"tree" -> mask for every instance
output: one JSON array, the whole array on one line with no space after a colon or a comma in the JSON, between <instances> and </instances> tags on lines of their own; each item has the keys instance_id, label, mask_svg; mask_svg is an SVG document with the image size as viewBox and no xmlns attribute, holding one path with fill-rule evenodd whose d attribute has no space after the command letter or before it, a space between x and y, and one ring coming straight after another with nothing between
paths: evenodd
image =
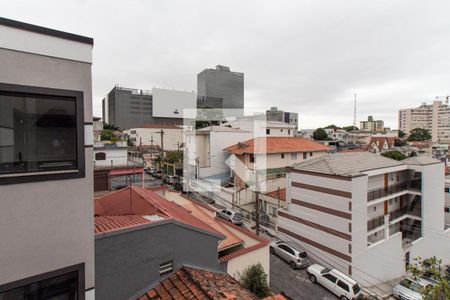
<instances>
[{"instance_id":1,"label":"tree","mask_svg":"<svg viewBox=\"0 0 450 300\"><path fill-rule=\"evenodd\" d=\"M323 128L326 129L331 129L336 130L341 128L333 124L332 124L330 125L329 125Z\"/></svg>"},{"instance_id":2,"label":"tree","mask_svg":"<svg viewBox=\"0 0 450 300\"><path fill-rule=\"evenodd\" d=\"M424 300L441 300L450 299L450 268L448 265L445 269L441 260L433 257L423 260L419 257L413 260L414 262L408 266L408 271L411 272L413 279L417 280L417 278L422 277L430 278L430 280L435 282L435 285L430 285L422 289L421 293Z\"/></svg>"},{"instance_id":3,"label":"tree","mask_svg":"<svg viewBox=\"0 0 450 300\"><path fill-rule=\"evenodd\" d=\"M395 139L394 143L395 147L402 147L406 145L406 141L402 139Z\"/></svg>"},{"instance_id":4,"label":"tree","mask_svg":"<svg viewBox=\"0 0 450 300\"><path fill-rule=\"evenodd\" d=\"M240 280L242 285L247 289L254 294L259 298L264 298L270 295L270 289L268 283L267 277L261 264L259 263L247 268L242 275Z\"/></svg>"},{"instance_id":5,"label":"tree","mask_svg":"<svg viewBox=\"0 0 450 300\"><path fill-rule=\"evenodd\" d=\"M321 128L317 128L313 133L313 139L316 140L327 140L328 138L328 136L325 130Z\"/></svg>"},{"instance_id":6,"label":"tree","mask_svg":"<svg viewBox=\"0 0 450 300\"><path fill-rule=\"evenodd\" d=\"M103 130L101 133L101 140L104 141L111 141L114 136L114 135L112 130Z\"/></svg>"},{"instance_id":7,"label":"tree","mask_svg":"<svg viewBox=\"0 0 450 300\"><path fill-rule=\"evenodd\" d=\"M431 135L427 129L419 128L415 128L410 131L410 134L408 138L408 141L422 141L429 140L431 139Z\"/></svg>"},{"instance_id":8,"label":"tree","mask_svg":"<svg viewBox=\"0 0 450 300\"><path fill-rule=\"evenodd\" d=\"M406 136L405 132L404 132L401 130L399 130L398 135L398 137L403 138Z\"/></svg>"},{"instance_id":9,"label":"tree","mask_svg":"<svg viewBox=\"0 0 450 300\"><path fill-rule=\"evenodd\" d=\"M343 129L348 132L355 131L355 130L359 130L358 127L351 125L350 126L346 126L341 129Z\"/></svg>"},{"instance_id":10,"label":"tree","mask_svg":"<svg viewBox=\"0 0 450 300\"><path fill-rule=\"evenodd\" d=\"M117 128L114 124L109 124L105 122L103 124L103 129L108 130L118 130L118 126Z\"/></svg>"},{"instance_id":11,"label":"tree","mask_svg":"<svg viewBox=\"0 0 450 300\"><path fill-rule=\"evenodd\" d=\"M175 151L167 151L166 154L165 159L164 159L166 162L173 163L180 161L183 159L183 151L181 150L177 150Z\"/></svg>"},{"instance_id":12,"label":"tree","mask_svg":"<svg viewBox=\"0 0 450 300\"><path fill-rule=\"evenodd\" d=\"M399 161L407 158L407 156L403 154L399 151L393 150L395 151L388 151L381 154L382 156L387 157L392 159L397 160Z\"/></svg>"}]
</instances>

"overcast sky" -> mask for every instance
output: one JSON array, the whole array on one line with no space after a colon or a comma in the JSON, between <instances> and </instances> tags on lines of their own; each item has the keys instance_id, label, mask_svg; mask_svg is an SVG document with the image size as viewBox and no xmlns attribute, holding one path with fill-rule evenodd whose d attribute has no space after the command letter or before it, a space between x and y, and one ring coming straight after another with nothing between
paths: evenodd
<instances>
[{"instance_id":1,"label":"overcast sky","mask_svg":"<svg viewBox=\"0 0 450 300\"><path fill-rule=\"evenodd\" d=\"M233 71L245 72L245 108L252 111L262 111L272 106L299 113L300 128L314 128L330 124L349 125L353 123L353 94L358 93L357 118L359 122L370 114L376 119L384 119L386 126L397 127L397 113L399 108L414 107L425 101L430 102L437 96L450 95L450 1L376 0L284 1L215 1L171 0L77 1L39 1L3 0L1 6L1 16L61 30L94 37L93 90L94 114L101 116L101 99L116 84L135 88L148 89L162 87L196 91L196 76L202 69L220 64L230 66Z\"/></svg>"}]
</instances>

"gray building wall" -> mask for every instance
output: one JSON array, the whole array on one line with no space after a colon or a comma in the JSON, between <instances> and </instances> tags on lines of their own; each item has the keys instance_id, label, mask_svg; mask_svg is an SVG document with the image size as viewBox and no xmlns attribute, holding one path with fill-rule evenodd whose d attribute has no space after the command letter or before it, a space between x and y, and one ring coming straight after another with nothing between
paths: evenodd
<instances>
[{"instance_id":1,"label":"gray building wall","mask_svg":"<svg viewBox=\"0 0 450 300\"><path fill-rule=\"evenodd\" d=\"M227 67L217 66L216 69L205 69L197 75L197 92L199 97L214 97L223 99L223 108L232 109L244 109L244 73L232 72Z\"/></svg>"},{"instance_id":2,"label":"gray building wall","mask_svg":"<svg viewBox=\"0 0 450 300\"><path fill-rule=\"evenodd\" d=\"M120 231L97 236L95 241L96 289L96 299L103 300L126 299L143 294L157 282L170 275L160 276L159 271L159 264L173 260L173 271L177 270L184 265L188 265L214 271L222 271L224 267L219 265L217 253L219 237L201 231L171 220L154 222L153 223Z\"/></svg>"},{"instance_id":3,"label":"gray building wall","mask_svg":"<svg viewBox=\"0 0 450 300\"><path fill-rule=\"evenodd\" d=\"M6 283L80 263L85 263L86 289L94 287L93 183L93 169L92 162L89 158L93 155L91 147L85 147L85 178L3 185L0 186L0 285ZM10 50L0 49L0 82L5 83L80 91L84 92L84 122L92 123L92 107L91 64ZM85 144L93 143L85 140Z\"/></svg>"},{"instance_id":4,"label":"gray building wall","mask_svg":"<svg viewBox=\"0 0 450 300\"><path fill-rule=\"evenodd\" d=\"M145 124L182 125L184 120L180 118L169 118L153 117L152 113L152 96L149 91L124 88L115 86L102 101L103 114L103 120L108 123L116 126L123 130L140 127ZM108 109L105 111L106 105Z\"/></svg>"}]
</instances>

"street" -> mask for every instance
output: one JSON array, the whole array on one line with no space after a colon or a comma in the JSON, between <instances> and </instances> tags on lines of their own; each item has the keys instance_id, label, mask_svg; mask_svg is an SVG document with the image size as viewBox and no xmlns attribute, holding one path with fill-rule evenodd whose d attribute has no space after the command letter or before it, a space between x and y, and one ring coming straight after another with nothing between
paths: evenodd
<instances>
[{"instance_id":1,"label":"street","mask_svg":"<svg viewBox=\"0 0 450 300\"><path fill-rule=\"evenodd\" d=\"M318 284L313 284L309 279L305 269L292 270L288 264L277 256L273 254L270 254L270 286L273 293L279 293L282 291L289 297L293 299L317 300L337 300L336 296Z\"/></svg>"}]
</instances>

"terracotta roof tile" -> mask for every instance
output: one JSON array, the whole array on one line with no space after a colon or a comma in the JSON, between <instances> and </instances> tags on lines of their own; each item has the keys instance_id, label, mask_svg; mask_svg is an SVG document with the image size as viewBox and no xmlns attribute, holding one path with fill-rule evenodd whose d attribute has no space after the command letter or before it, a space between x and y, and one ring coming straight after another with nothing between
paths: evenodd
<instances>
[{"instance_id":1,"label":"terracotta roof tile","mask_svg":"<svg viewBox=\"0 0 450 300\"><path fill-rule=\"evenodd\" d=\"M260 137L252 139L227 147L223 150L230 152L234 154L255 153L259 153L263 154L268 153L280 153L299 152L322 151L326 151L330 150L330 147L324 145L316 142L299 137Z\"/></svg>"},{"instance_id":2,"label":"terracotta roof tile","mask_svg":"<svg viewBox=\"0 0 450 300\"><path fill-rule=\"evenodd\" d=\"M153 215L157 214L167 218L171 218L185 224L222 236L222 234L214 228L198 218L191 214L188 210L177 204L164 198L153 191L135 186L132 186L98 197L94 199L95 215L100 216L135 215Z\"/></svg>"},{"instance_id":3,"label":"terracotta roof tile","mask_svg":"<svg viewBox=\"0 0 450 300\"><path fill-rule=\"evenodd\" d=\"M136 215L125 215L123 216L96 216L94 219L94 226L95 234L103 233L117 230L131 227L138 226L149 223L151 223L151 221L147 219L142 216Z\"/></svg>"},{"instance_id":4,"label":"terracotta roof tile","mask_svg":"<svg viewBox=\"0 0 450 300\"><path fill-rule=\"evenodd\" d=\"M258 298L244 288L234 279L230 275L223 273L219 273L207 271L185 266L173 274L142 296L137 298L142 300L155 299L172 299L181 300L185 299L196 300L204 300L208 299L219 300L229 299L254 300Z\"/></svg>"}]
</instances>

